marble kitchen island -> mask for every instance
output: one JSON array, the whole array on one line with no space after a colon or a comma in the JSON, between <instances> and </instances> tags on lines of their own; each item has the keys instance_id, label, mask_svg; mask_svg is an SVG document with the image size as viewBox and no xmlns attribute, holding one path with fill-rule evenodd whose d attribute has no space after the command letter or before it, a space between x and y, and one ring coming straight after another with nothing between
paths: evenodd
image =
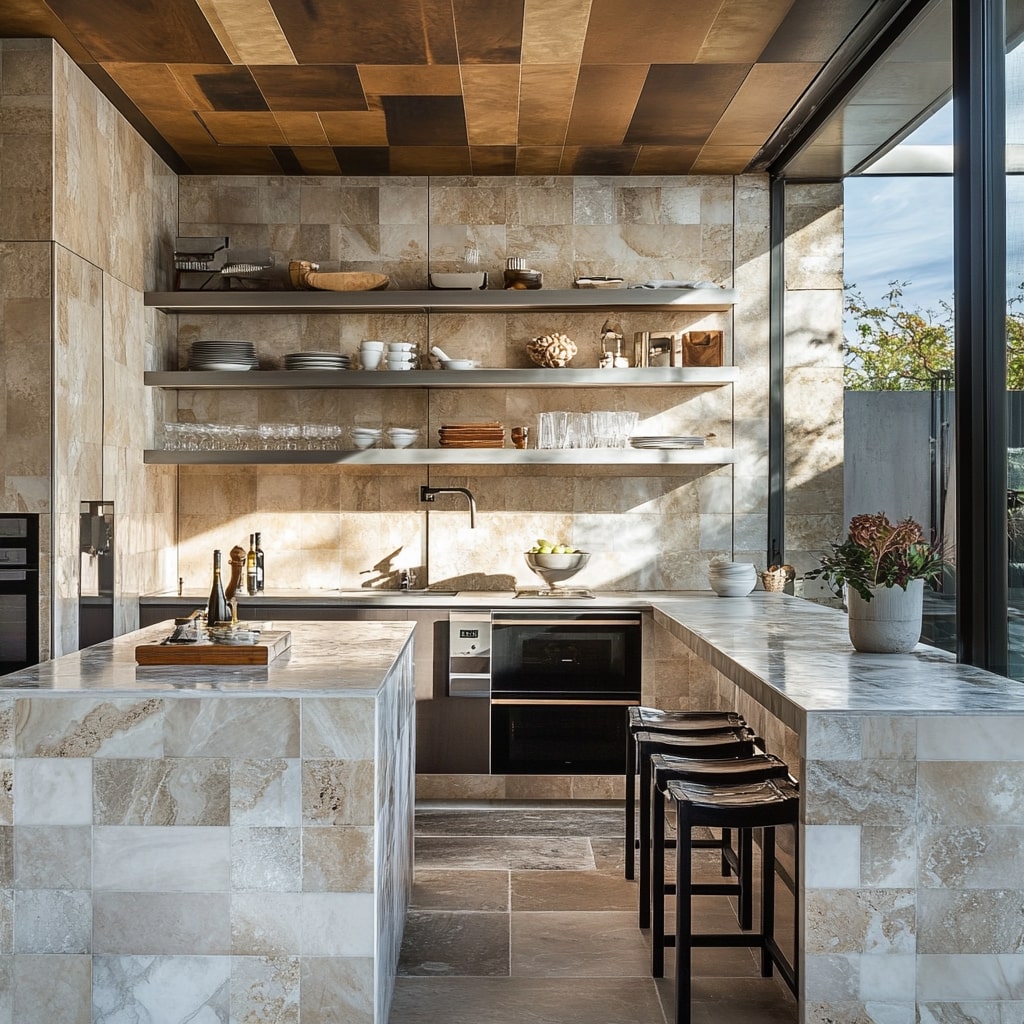
<instances>
[{"instance_id":1,"label":"marble kitchen island","mask_svg":"<svg viewBox=\"0 0 1024 1024\"><path fill-rule=\"evenodd\" d=\"M1002 1024L1024 1020L1024 775L1024 684L955 662L951 655L920 644L910 655L861 655L850 646L845 614L782 595L757 592L741 599L717 599L697 594L652 601L654 621L680 641L677 673L692 706L715 706L740 710L773 751L786 758L801 781L800 1024L953 1024Z\"/></svg>"},{"instance_id":2,"label":"marble kitchen island","mask_svg":"<svg viewBox=\"0 0 1024 1024\"><path fill-rule=\"evenodd\" d=\"M0 1024L109 1024L132 1021L386 1023L411 882L412 863L414 706L412 625L405 622L289 622L293 647L266 667L139 667L134 662L135 645L165 637L170 624L154 626L0 679Z\"/></svg>"}]
</instances>

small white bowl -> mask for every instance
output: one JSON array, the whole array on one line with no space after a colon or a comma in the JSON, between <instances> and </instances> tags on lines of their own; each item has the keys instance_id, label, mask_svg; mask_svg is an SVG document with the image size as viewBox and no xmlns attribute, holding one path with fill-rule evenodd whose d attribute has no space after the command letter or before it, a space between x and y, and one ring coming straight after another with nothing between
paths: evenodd
<instances>
[{"instance_id":1,"label":"small white bowl","mask_svg":"<svg viewBox=\"0 0 1024 1024\"><path fill-rule=\"evenodd\" d=\"M429 277L430 285L436 289L479 289L486 288L487 282L487 272L446 273L430 272Z\"/></svg>"},{"instance_id":2,"label":"small white bowl","mask_svg":"<svg viewBox=\"0 0 1024 1024\"><path fill-rule=\"evenodd\" d=\"M385 343L381 341L367 340L363 340L360 344L360 349L364 351L372 351L383 352L385 347Z\"/></svg>"},{"instance_id":3,"label":"small white bowl","mask_svg":"<svg viewBox=\"0 0 1024 1024\"><path fill-rule=\"evenodd\" d=\"M441 362L442 368L446 370L471 370L476 366L475 361L468 359L449 359Z\"/></svg>"},{"instance_id":4,"label":"small white bowl","mask_svg":"<svg viewBox=\"0 0 1024 1024\"><path fill-rule=\"evenodd\" d=\"M419 435L419 431L411 428L394 428L387 431L388 440L393 448L407 448L414 444Z\"/></svg>"},{"instance_id":5,"label":"small white bowl","mask_svg":"<svg viewBox=\"0 0 1024 1024\"><path fill-rule=\"evenodd\" d=\"M414 343L406 342L392 342L387 345L388 353L410 353L414 352L416 347Z\"/></svg>"}]
</instances>

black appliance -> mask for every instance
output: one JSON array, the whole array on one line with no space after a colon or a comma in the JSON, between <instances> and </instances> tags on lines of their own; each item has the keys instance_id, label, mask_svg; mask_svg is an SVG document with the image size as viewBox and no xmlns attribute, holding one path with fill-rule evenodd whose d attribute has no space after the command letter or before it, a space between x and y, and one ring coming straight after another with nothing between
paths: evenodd
<instances>
[{"instance_id":1,"label":"black appliance","mask_svg":"<svg viewBox=\"0 0 1024 1024\"><path fill-rule=\"evenodd\" d=\"M35 514L0 514L0 674L6 674L37 664L39 660L39 587L39 517Z\"/></svg>"},{"instance_id":2,"label":"black appliance","mask_svg":"<svg viewBox=\"0 0 1024 1024\"><path fill-rule=\"evenodd\" d=\"M623 770L626 742L627 716L625 708L640 703L641 679L641 615L637 612L612 610L590 611L493 612L491 627L491 772L497 774L617 774Z\"/></svg>"},{"instance_id":3,"label":"black appliance","mask_svg":"<svg viewBox=\"0 0 1024 1024\"><path fill-rule=\"evenodd\" d=\"M98 501L82 501L80 507L79 635L79 649L114 638L114 503Z\"/></svg>"}]
</instances>

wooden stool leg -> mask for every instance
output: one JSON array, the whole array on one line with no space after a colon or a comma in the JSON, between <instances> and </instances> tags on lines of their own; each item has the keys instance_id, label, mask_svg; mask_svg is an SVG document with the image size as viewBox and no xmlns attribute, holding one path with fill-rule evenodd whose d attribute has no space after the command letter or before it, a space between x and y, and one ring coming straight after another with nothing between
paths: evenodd
<instances>
[{"instance_id":1,"label":"wooden stool leg","mask_svg":"<svg viewBox=\"0 0 1024 1024\"><path fill-rule=\"evenodd\" d=\"M775 828L766 826L762 830L761 911L761 977L771 977L773 973L773 961L772 949L774 938L775 896ZM752 830L743 830L749 833Z\"/></svg>"},{"instance_id":2,"label":"wooden stool leg","mask_svg":"<svg viewBox=\"0 0 1024 1024\"><path fill-rule=\"evenodd\" d=\"M639 787L638 792L640 825L639 830L640 847L639 856L639 927L646 930L650 925L651 889L650 871L651 859L651 765L649 756L643 756L642 750L639 759Z\"/></svg>"},{"instance_id":3,"label":"wooden stool leg","mask_svg":"<svg viewBox=\"0 0 1024 1024\"><path fill-rule=\"evenodd\" d=\"M635 792L636 782L636 744L632 730L627 730L627 740L625 774L625 878L631 881L634 877L634 870L636 835L635 810L636 798Z\"/></svg>"},{"instance_id":4,"label":"wooden stool leg","mask_svg":"<svg viewBox=\"0 0 1024 1024\"><path fill-rule=\"evenodd\" d=\"M666 800L658 790L652 787L652 839L651 848L652 956L652 976L657 978L664 977L665 921L665 834Z\"/></svg>"},{"instance_id":5,"label":"wooden stool leg","mask_svg":"<svg viewBox=\"0 0 1024 1024\"><path fill-rule=\"evenodd\" d=\"M677 804L676 810L677 832L676 854L675 955L675 978L676 1024L691 1024L692 974L692 864L691 827L687 816Z\"/></svg>"},{"instance_id":6,"label":"wooden stool leg","mask_svg":"<svg viewBox=\"0 0 1024 1024\"><path fill-rule=\"evenodd\" d=\"M752 871L753 857L752 829L743 828L738 830L738 855L739 865L738 880L740 884L740 890L737 916L739 925L742 930L750 930L753 926L753 875Z\"/></svg>"}]
</instances>

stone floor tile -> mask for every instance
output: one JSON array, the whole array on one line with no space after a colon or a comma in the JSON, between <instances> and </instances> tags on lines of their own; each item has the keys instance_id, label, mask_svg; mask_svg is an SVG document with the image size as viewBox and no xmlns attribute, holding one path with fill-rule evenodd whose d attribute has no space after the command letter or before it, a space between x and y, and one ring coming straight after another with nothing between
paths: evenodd
<instances>
[{"instance_id":1,"label":"stone floor tile","mask_svg":"<svg viewBox=\"0 0 1024 1024\"><path fill-rule=\"evenodd\" d=\"M509 912L509 872L505 870L486 870L482 871L464 870L434 870L423 868L415 871L411 908L417 910L453 910Z\"/></svg>"},{"instance_id":2,"label":"stone floor tile","mask_svg":"<svg viewBox=\"0 0 1024 1024\"><path fill-rule=\"evenodd\" d=\"M509 972L509 944L508 915L495 913L436 911L410 911L407 915L398 973L403 976L507 976Z\"/></svg>"},{"instance_id":3,"label":"stone floor tile","mask_svg":"<svg viewBox=\"0 0 1024 1024\"><path fill-rule=\"evenodd\" d=\"M594 860L589 841L581 837L524 838L520 837L495 838L491 837L478 838L459 836L451 837L418 837L415 842L415 862L418 868L487 870L518 869L586 870L594 868Z\"/></svg>"},{"instance_id":4,"label":"stone floor tile","mask_svg":"<svg viewBox=\"0 0 1024 1024\"><path fill-rule=\"evenodd\" d=\"M512 977L650 977L649 938L637 928L635 912L591 911L577 912L512 913Z\"/></svg>"},{"instance_id":5,"label":"stone floor tile","mask_svg":"<svg viewBox=\"0 0 1024 1024\"><path fill-rule=\"evenodd\" d=\"M637 884L622 877L596 871L557 871L513 871L511 875L512 911L600 911L635 910L637 903Z\"/></svg>"}]
</instances>

